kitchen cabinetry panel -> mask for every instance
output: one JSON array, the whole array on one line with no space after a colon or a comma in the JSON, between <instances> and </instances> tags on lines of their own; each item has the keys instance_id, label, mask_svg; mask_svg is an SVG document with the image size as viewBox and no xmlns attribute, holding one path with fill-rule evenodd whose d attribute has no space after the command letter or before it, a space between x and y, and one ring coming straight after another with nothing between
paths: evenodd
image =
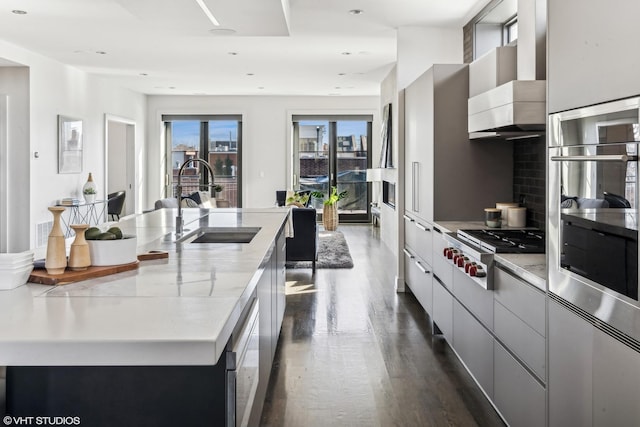
<instances>
[{"instance_id":1,"label":"kitchen cabinetry panel","mask_svg":"<svg viewBox=\"0 0 640 427\"><path fill-rule=\"evenodd\" d=\"M420 258L431 266L433 253L432 246L432 236L433 232L432 227L429 223L423 220L411 218L409 216L405 216L405 246L409 248Z\"/></svg>"},{"instance_id":2,"label":"kitchen cabinetry panel","mask_svg":"<svg viewBox=\"0 0 640 427\"><path fill-rule=\"evenodd\" d=\"M541 379L545 379L546 375L546 357L545 338L529 326L497 301L494 307L494 331L496 336L532 370Z\"/></svg>"},{"instance_id":3,"label":"kitchen cabinetry panel","mask_svg":"<svg viewBox=\"0 0 640 427\"><path fill-rule=\"evenodd\" d=\"M640 12L640 2L624 0L613 0L606 2L590 2L586 4L581 0L548 0L548 6L548 100L549 114L569 109L640 94L640 79L636 78L640 62L631 41L640 40L640 28L637 23Z\"/></svg>"},{"instance_id":4,"label":"kitchen cabinetry panel","mask_svg":"<svg viewBox=\"0 0 640 427\"><path fill-rule=\"evenodd\" d=\"M592 425L593 379L592 375L593 365L592 347L593 341L593 327L573 313L553 301L549 301L549 335L548 339L549 367L548 389L549 399L549 427L588 426Z\"/></svg>"},{"instance_id":5,"label":"kitchen cabinetry panel","mask_svg":"<svg viewBox=\"0 0 640 427\"><path fill-rule=\"evenodd\" d=\"M453 340L453 297L438 279L434 277L433 282L433 320L437 325L446 339L450 344Z\"/></svg>"},{"instance_id":6,"label":"kitchen cabinetry panel","mask_svg":"<svg viewBox=\"0 0 640 427\"><path fill-rule=\"evenodd\" d=\"M544 427L546 422L545 399L545 388L511 356L499 343L495 341L494 354L494 392L493 399L496 406L509 425L523 427Z\"/></svg>"},{"instance_id":7,"label":"kitchen cabinetry panel","mask_svg":"<svg viewBox=\"0 0 640 427\"><path fill-rule=\"evenodd\" d=\"M430 265L418 257L409 250L405 249L405 281L418 301L429 315L431 315L433 306L432 299L432 270Z\"/></svg>"},{"instance_id":8,"label":"kitchen cabinetry panel","mask_svg":"<svg viewBox=\"0 0 640 427\"><path fill-rule=\"evenodd\" d=\"M432 201L433 181L433 142L435 91L435 83L434 69L430 68L410 85L405 90L405 208L422 220L433 221L433 205Z\"/></svg>"},{"instance_id":9,"label":"kitchen cabinetry panel","mask_svg":"<svg viewBox=\"0 0 640 427\"><path fill-rule=\"evenodd\" d=\"M478 285L459 268L454 268L453 273L453 293L459 301L467 307L474 315L480 319L489 330L493 330L493 321L494 315L493 311L494 299L493 292L485 289Z\"/></svg>"},{"instance_id":10,"label":"kitchen cabinetry panel","mask_svg":"<svg viewBox=\"0 0 640 427\"><path fill-rule=\"evenodd\" d=\"M436 227L434 227L433 244L433 264L434 276L438 278L444 286L451 291L453 288L453 263L444 256L444 249L450 246L450 245L443 237L441 232L437 231Z\"/></svg>"},{"instance_id":11,"label":"kitchen cabinetry panel","mask_svg":"<svg viewBox=\"0 0 640 427\"><path fill-rule=\"evenodd\" d=\"M513 147L510 143L494 141L489 144L476 141L469 142L467 125L469 91L468 66L463 64L436 64L419 77L405 89L405 160L404 164L405 184L405 210L430 224L438 220L477 220L482 219L485 207L494 205L497 200L508 200L512 199L513 167ZM501 168L486 168L481 166L489 164L499 164Z\"/></svg>"},{"instance_id":12,"label":"kitchen cabinetry panel","mask_svg":"<svg viewBox=\"0 0 640 427\"><path fill-rule=\"evenodd\" d=\"M601 331L594 328L593 363L593 426L640 426L640 354L627 346Z\"/></svg>"},{"instance_id":13,"label":"kitchen cabinetry panel","mask_svg":"<svg viewBox=\"0 0 640 427\"><path fill-rule=\"evenodd\" d=\"M453 306L454 325L453 330L453 347L478 383L489 397L493 398L494 340L492 336L459 302L454 299Z\"/></svg>"},{"instance_id":14,"label":"kitchen cabinetry panel","mask_svg":"<svg viewBox=\"0 0 640 427\"><path fill-rule=\"evenodd\" d=\"M499 302L528 325L534 329L537 333L543 336L545 335L546 318L545 309L545 296L542 292L506 271L497 267L494 271L494 292L495 300Z\"/></svg>"}]
</instances>

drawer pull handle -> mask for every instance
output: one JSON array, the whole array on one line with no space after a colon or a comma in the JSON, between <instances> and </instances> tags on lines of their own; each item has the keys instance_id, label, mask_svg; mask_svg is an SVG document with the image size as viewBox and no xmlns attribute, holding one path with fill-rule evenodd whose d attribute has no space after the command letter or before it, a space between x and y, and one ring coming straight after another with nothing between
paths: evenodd
<instances>
[{"instance_id":1,"label":"drawer pull handle","mask_svg":"<svg viewBox=\"0 0 640 427\"><path fill-rule=\"evenodd\" d=\"M430 232L431 230L431 229L417 222L416 221L415 226L423 231Z\"/></svg>"},{"instance_id":2,"label":"drawer pull handle","mask_svg":"<svg viewBox=\"0 0 640 427\"><path fill-rule=\"evenodd\" d=\"M425 274L429 274L430 272L430 271L426 269L422 266L420 262L416 261L415 260L415 264L420 271Z\"/></svg>"},{"instance_id":3,"label":"drawer pull handle","mask_svg":"<svg viewBox=\"0 0 640 427\"><path fill-rule=\"evenodd\" d=\"M403 215L404 219L411 222L415 222L413 221L415 220L410 217L406 215Z\"/></svg>"},{"instance_id":4,"label":"drawer pull handle","mask_svg":"<svg viewBox=\"0 0 640 427\"><path fill-rule=\"evenodd\" d=\"M415 256L410 252L406 249L403 249L404 253L411 259L415 258Z\"/></svg>"}]
</instances>

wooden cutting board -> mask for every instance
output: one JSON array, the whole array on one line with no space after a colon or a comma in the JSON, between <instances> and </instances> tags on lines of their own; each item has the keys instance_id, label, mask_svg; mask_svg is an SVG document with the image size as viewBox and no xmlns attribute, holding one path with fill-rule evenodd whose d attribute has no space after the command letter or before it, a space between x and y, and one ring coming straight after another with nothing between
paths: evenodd
<instances>
[{"instance_id":1,"label":"wooden cutting board","mask_svg":"<svg viewBox=\"0 0 640 427\"><path fill-rule=\"evenodd\" d=\"M49 285L63 285L71 283L100 277L132 270L137 269L140 261L168 258L168 253L163 251L155 251L139 255L137 261L127 264L108 266L89 266L86 270L74 271L67 269L63 274L57 275L51 275L47 273L46 269L40 268L35 268L29 277L28 282Z\"/></svg>"}]
</instances>

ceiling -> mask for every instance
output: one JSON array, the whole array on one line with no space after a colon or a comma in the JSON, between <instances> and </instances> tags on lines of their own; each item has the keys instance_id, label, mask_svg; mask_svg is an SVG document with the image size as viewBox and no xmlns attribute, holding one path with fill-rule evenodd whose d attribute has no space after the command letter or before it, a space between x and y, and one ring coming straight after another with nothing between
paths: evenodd
<instances>
[{"instance_id":1,"label":"ceiling","mask_svg":"<svg viewBox=\"0 0 640 427\"><path fill-rule=\"evenodd\" d=\"M5 0L0 11L0 39L89 72L117 81L120 85L145 94L248 95L377 95L382 81L396 60L396 29L405 26L436 26L461 28L488 0L202 0L220 23L215 27L195 0ZM27 14L15 14L14 10L24 10ZM350 10L363 10L359 15ZM0 58L0 66L7 63Z\"/></svg>"}]
</instances>

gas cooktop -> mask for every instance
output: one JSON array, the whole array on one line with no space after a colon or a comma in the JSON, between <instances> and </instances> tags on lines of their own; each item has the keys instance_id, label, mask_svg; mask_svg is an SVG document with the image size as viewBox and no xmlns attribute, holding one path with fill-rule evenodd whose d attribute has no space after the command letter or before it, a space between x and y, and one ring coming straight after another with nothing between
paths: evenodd
<instances>
[{"instance_id":1,"label":"gas cooktop","mask_svg":"<svg viewBox=\"0 0 640 427\"><path fill-rule=\"evenodd\" d=\"M462 239L476 246L493 253L545 253L545 234L543 230L533 229L522 230L516 229L474 229L472 230L458 230L457 235Z\"/></svg>"}]
</instances>

